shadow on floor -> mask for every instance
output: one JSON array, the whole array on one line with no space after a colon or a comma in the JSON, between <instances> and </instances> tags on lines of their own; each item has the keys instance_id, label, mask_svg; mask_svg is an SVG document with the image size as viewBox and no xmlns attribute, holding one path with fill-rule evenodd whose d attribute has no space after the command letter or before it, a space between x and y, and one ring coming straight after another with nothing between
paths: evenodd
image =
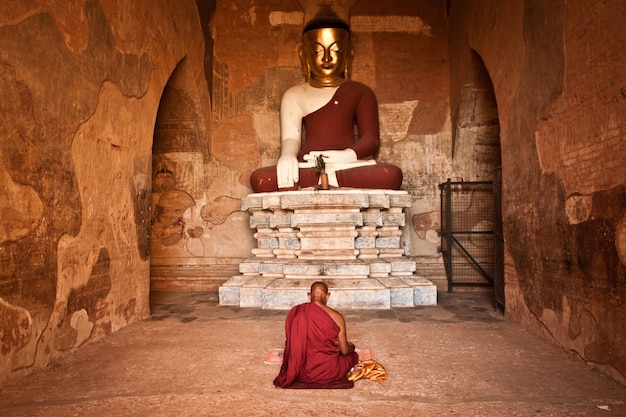
<instances>
[{"instance_id":1,"label":"shadow on floor","mask_svg":"<svg viewBox=\"0 0 626 417\"><path fill-rule=\"evenodd\" d=\"M444 292L438 294L438 306L422 306L403 308L394 308L386 310L341 310L347 321L364 322L375 319L396 320L402 322L425 321L437 321L445 323L472 322L478 322L489 323L503 320L503 315L495 306L493 292L487 291L461 291L452 293ZM198 320L229 319L256 319L260 320L283 319L288 311L282 310L265 310L258 308L242 308L234 306L219 306L218 292L169 292L155 291L151 293L151 320L160 320L171 319L178 320L184 323Z\"/></svg>"}]
</instances>

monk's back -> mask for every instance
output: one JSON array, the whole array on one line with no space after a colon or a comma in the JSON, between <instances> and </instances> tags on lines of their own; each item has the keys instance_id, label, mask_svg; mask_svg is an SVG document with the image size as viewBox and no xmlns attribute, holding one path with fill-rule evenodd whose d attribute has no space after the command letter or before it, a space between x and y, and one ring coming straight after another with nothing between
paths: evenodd
<instances>
[{"instance_id":1,"label":"monk's back","mask_svg":"<svg viewBox=\"0 0 626 417\"><path fill-rule=\"evenodd\" d=\"M313 302L296 305L288 315L286 322L287 340L283 365L279 374L274 381L274 384L280 387L288 387L294 382L309 384L328 384L344 379L346 373L358 359L358 355L342 355L338 352L337 339L340 328L325 307Z\"/></svg>"},{"instance_id":2,"label":"monk's back","mask_svg":"<svg viewBox=\"0 0 626 417\"><path fill-rule=\"evenodd\" d=\"M333 321L337 324L338 328L340 327L342 322L340 313L333 309L319 302L313 302L320 307L330 316Z\"/></svg>"}]
</instances>

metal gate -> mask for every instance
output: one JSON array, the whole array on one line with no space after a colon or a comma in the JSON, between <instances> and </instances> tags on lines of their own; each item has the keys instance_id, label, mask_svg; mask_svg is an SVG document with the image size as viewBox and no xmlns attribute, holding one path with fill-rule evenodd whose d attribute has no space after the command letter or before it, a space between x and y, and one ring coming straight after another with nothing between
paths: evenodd
<instances>
[{"instance_id":1,"label":"metal gate","mask_svg":"<svg viewBox=\"0 0 626 417\"><path fill-rule=\"evenodd\" d=\"M448 291L452 292L455 287L494 287L502 260L497 254L501 247L495 242L497 238L502 239L495 231L495 226L501 224L500 217L499 189L497 192L492 181L469 182L455 182L449 180L439 185L441 193L441 228L440 233L442 245L440 249L443 256L448 284ZM496 303L500 303L496 294ZM502 306L504 301L502 296Z\"/></svg>"}]
</instances>

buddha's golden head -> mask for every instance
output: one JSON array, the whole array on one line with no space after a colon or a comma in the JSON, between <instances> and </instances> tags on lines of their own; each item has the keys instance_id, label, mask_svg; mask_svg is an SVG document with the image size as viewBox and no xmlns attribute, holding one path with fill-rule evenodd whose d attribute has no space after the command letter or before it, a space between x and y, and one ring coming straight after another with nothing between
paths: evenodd
<instances>
[{"instance_id":1,"label":"buddha's golden head","mask_svg":"<svg viewBox=\"0 0 626 417\"><path fill-rule=\"evenodd\" d=\"M315 87L334 87L339 85L344 81L349 78L352 58L354 54L354 50L351 40L350 28L347 22L331 12L321 12L305 25L302 38L302 43L299 53L306 81Z\"/></svg>"}]
</instances>

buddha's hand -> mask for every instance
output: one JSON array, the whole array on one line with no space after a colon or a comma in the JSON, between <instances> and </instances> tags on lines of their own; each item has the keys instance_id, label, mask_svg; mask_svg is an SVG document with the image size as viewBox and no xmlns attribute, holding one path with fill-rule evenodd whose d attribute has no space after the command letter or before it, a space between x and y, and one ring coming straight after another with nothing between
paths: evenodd
<instances>
[{"instance_id":1,"label":"buddha's hand","mask_svg":"<svg viewBox=\"0 0 626 417\"><path fill-rule=\"evenodd\" d=\"M282 155L279 159L276 166L277 174L277 182L278 188L288 188L293 187L295 183L299 182L299 169L298 160L295 156L291 155Z\"/></svg>"},{"instance_id":2,"label":"buddha's hand","mask_svg":"<svg viewBox=\"0 0 626 417\"><path fill-rule=\"evenodd\" d=\"M330 165L334 164L338 164L349 163L357 161L357 156L353 149L348 148L343 150L312 151L302 157L306 161L310 161L315 162L316 156L322 155L325 163Z\"/></svg>"},{"instance_id":3,"label":"buddha's hand","mask_svg":"<svg viewBox=\"0 0 626 417\"><path fill-rule=\"evenodd\" d=\"M286 138L281 141L281 154L277 163L276 169L277 171L277 182L278 188L289 188L294 186L299 180L299 169L297 156L300 148L300 141L295 139Z\"/></svg>"}]
</instances>

